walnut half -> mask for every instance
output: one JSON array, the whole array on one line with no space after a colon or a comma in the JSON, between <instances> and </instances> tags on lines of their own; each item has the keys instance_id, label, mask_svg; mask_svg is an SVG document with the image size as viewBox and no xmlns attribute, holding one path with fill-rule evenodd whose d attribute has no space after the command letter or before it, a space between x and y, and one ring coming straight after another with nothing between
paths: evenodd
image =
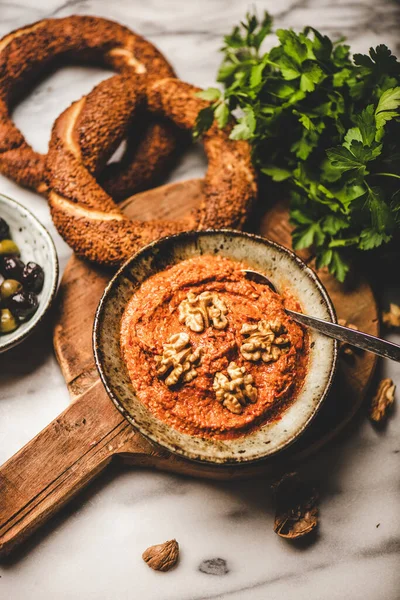
<instances>
[{"instance_id":1,"label":"walnut half","mask_svg":"<svg viewBox=\"0 0 400 600\"><path fill-rule=\"evenodd\" d=\"M224 407L234 414L241 414L245 405L249 403L255 403L257 400L257 389L253 384L254 382L253 377L247 373L245 367L239 367L235 362L231 362L228 366L227 370L229 377L221 372L217 372L214 377L213 388L216 394L217 400L222 403Z\"/></svg>"},{"instance_id":2,"label":"walnut half","mask_svg":"<svg viewBox=\"0 0 400 600\"><path fill-rule=\"evenodd\" d=\"M391 302L390 306L390 310L387 312L383 312L382 319L385 326L389 328L396 328L400 327L400 306Z\"/></svg>"},{"instance_id":3,"label":"walnut half","mask_svg":"<svg viewBox=\"0 0 400 600\"><path fill-rule=\"evenodd\" d=\"M377 423L382 422L387 416L389 407L393 405L396 396L394 396L396 387L391 378L381 379L376 393L371 402L370 411L370 416L371 420Z\"/></svg>"},{"instance_id":4,"label":"walnut half","mask_svg":"<svg viewBox=\"0 0 400 600\"><path fill-rule=\"evenodd\" d=\"M362 350L351 345L345 342L340 342L339 347L340 353L346 357L350 357L351 359L355 359L355 355L363 352ZM342 318L338 318L338 324L349 328L358 331L358 327L354 324Z\"/></svg>"},{"instance_id":5,"label":"walnut half","mask_svg":"<svg viewBox=\"0 0 400 600\"><path fill-rule=\"evenodd\" d=\"M227 326L228 322L226 315L228 311L226 305L216 292L205 291L196 296L193 292L189 292L186 299L181 302L179 306L179 322L184 324L194 332L201 333L211 324L214 328L222 330Z\"/></svg>"},{"instance_id":6,"label":"walnut half","mask_svg":"<svg viewBox=\"0 0 400 600\"><path fill-rule=\"evenodd\" d=\"M155 545L148 548L143 552L142 557L143 559L152 569L160 571L167 571L174 567L178 560L179 556L179 543L174 539L161 544Z\"/></svg>"},{"instance_id":7,"label":"walnut half","mask_svg":"<svg viewBox=\"0 0 400 600\"><path fill-rule=\"evenodd\" d=\"M197 375L195 367L200 361L201 357L201 349L197 348L193 353L189 336L185 331L171 336L167 344L163 344L163 355L156 355L157 373L159 377L165 378L165 384L169 387L176 385L181 381L186 382L192 381Z\"/></svg>"},{"instance_id":8,"label":"walnut half","mask_svg":"<svg viewBox=\"0 0 400 600\"><path fill-rule=\"evenodd\" d=\"M287 352L290 341L288 337L286 328L278 321L271 321L261 320L256 324L244 323L241 329L243 342L240 348L240 352L245 359L254 362L261 360L266 363L276 361L282 354Z\"/></svg>"},{"instance_id":9,"label":"walnut half","mask_svg":"<svg viewBox=\"0 0 400 600\"><path fill-rule=\"evenodd\" d=\"M296 539L308 534L318 525L318 491L313 487L308 485L300 479L297 473L287 473L277 482L272 486L275 493L276 507L276 511L274 523L274 531L281 537L292 539Z\"/></svg>"}]
</instances>

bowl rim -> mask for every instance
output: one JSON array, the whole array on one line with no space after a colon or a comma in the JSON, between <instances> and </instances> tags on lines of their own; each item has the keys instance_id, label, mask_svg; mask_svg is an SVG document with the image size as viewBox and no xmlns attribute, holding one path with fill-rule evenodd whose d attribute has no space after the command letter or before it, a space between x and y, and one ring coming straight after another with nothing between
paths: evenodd
<instances>
[{"instance_id":1,"label":"bowl rim","mask_svg":"<svg viewBox=\"0 0 400 600\"><path fill-rule=\"evenodd\" d=\"M191 462L206 465L214 465L220 467L244 466L264 461L271 460L298 440L314 419L331 389L338 365L338 342L332 338L332 359L328 377L323 390L309 417L302 424L291 438L285 441L271 453L267 452L263 455L250 458L242 455L228 458L212 457L205 458L194 454L190 451L157 439L154 433L135 421L118 397L109 382L107 374L103 368L100 335L105 306L109 295L116 285L118 280L130 267L135 260L161 243L198 235L226 234L231 236L251 239L273 247L279 251L285 253L312 281L317 288L322 297L332 322L337 322L336 312L332 302L324 286L315 271L310 267L291 250L280 244L261 235L228 228L218 229L209 228L202 230L189 230L165 236L147 244L134 254L121 266L108 283L104 290L96 310L93 327L92 339L95 362L101 380L111 400L119 411L135 429L146 439L160 448ZM212 438L206 441L213 442ZM171 426L164 424L172 430Z\"/></svg>"},{"instance_id":2,"label":"bowl rim","mask_svg":"<svg viewBox=\"0 0 400 600\"><path fill-rule=\"evenodd\" d=\"M0 192L0 202L4 201L12 206L16 205L21 212L26 214L34 222L36 227L40 230L49 244L52 269L52 281L50 294L47 303L40 306L35 314L37 318L31 322L27 329L23 332L18 334L18 329L15 331L16 335L3 344L0 336L0 353L6 352L19 344L23 341L40 325L51 306L54 300L58 286L59 272L59 261L54 241L48 230L34 214L22 204L14 199Z\"/></svg>"}]
</instances>

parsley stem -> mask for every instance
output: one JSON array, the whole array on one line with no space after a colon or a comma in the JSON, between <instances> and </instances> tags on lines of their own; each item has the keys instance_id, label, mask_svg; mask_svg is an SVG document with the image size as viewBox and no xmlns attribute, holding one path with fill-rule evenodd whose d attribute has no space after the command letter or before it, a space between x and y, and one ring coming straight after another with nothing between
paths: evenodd
<instances>
[{"instance_id":1,"label":"parsley stem","mask_svg":"<svg viewBox=\"0 0 400 600\"><path fill-rule=\"evenodd\" d=\"M279 69L281 68L279 64L271 60L265 55L263 59L265 63L271 66L273 66Z\"/></svg>"},{"instance_id":2,"label":"parsley stem","mask_svg":"<svg viewBox=\"0 0 400 600\"><path fill-rule=\"evenodd\" d=\"M370 175L381 176L393 177L399 179L400 179L400 175L395 174L393 173L382 172L378 173L374 173Z\"/></svg>"}]
</instances>

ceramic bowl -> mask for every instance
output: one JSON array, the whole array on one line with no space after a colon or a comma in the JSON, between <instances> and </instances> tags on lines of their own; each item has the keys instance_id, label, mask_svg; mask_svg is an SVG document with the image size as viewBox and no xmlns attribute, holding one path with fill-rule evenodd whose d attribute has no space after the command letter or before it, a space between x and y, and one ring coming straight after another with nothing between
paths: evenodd
<instances>
[{"instance_id":1,"label":"ceramic bowl","mask_svg":"<svg viewBox=\"0 0 400 600\"><path fill-rule=\"evenodd\" d=\"M255 431L233 440L209 440L179 432L156 418L138 399L131 383L120 349L120 321L128 301L145 279L171 265L191 257L203 254L219 254L234 260L243 261L251 268L267 275L277 289L287 288L299 301L303 312L332 321L336 320L334 309L325 289L314 272L289 250L264 238L250 234L227 230L209 230L198 232L187 232L162 239L147 246L127 261L107 286L98 308L94 326L94 345L95 359L102 380L113 402L128 421L146 437L166 449L189 459L217 464L234 465L264 459L279 452L296 440L310 423L327 395L334 376L337 360L337 342L310 330L310 360L304 384L297 398L283 413L280 419L267 423Z\"/></svg>"},{"instance_id":2,"label":"ceramic bowl","mask_svg":"<svg viewBox=\"0 0 400 600\"><path fill-rule=\"evenodd\" d=\"M43 268L45 277L43 289L38 296L39 304L38 309L31 319L23 323L13 332L0 336L0 352L6 351L20 343L25 339L38 327L49 308L56 293L58 281L58 259L53 241L49 233L33 214L20 204L12 199L0 194L0 216L7 221L10 228L11 236L21 250L21 259L25 262L33 261L37 263Z\"/></svg>"}]
</instances>

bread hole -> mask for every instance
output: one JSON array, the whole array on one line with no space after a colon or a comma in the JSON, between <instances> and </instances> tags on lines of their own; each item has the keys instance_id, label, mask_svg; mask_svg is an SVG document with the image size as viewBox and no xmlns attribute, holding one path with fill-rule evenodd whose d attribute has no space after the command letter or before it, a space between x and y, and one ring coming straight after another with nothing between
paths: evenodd
<instances>
[{"instance_id":1,"label":"bread hole","mask_svg":"<svg viewBox=\"0 0 400 600\"><path fill-rule=\"evenodd\" d=\"M56 118L72 103L88 93L101 81L115 74L113 71L92 67L73 65L75 66L65 66L53 71L44 77L32 88L28 86L25 97L21 101L16 103L12 116L15 124L21 131L27 141L36 152L47 153L52 126Z\"/></svg>"}]
</instances>

